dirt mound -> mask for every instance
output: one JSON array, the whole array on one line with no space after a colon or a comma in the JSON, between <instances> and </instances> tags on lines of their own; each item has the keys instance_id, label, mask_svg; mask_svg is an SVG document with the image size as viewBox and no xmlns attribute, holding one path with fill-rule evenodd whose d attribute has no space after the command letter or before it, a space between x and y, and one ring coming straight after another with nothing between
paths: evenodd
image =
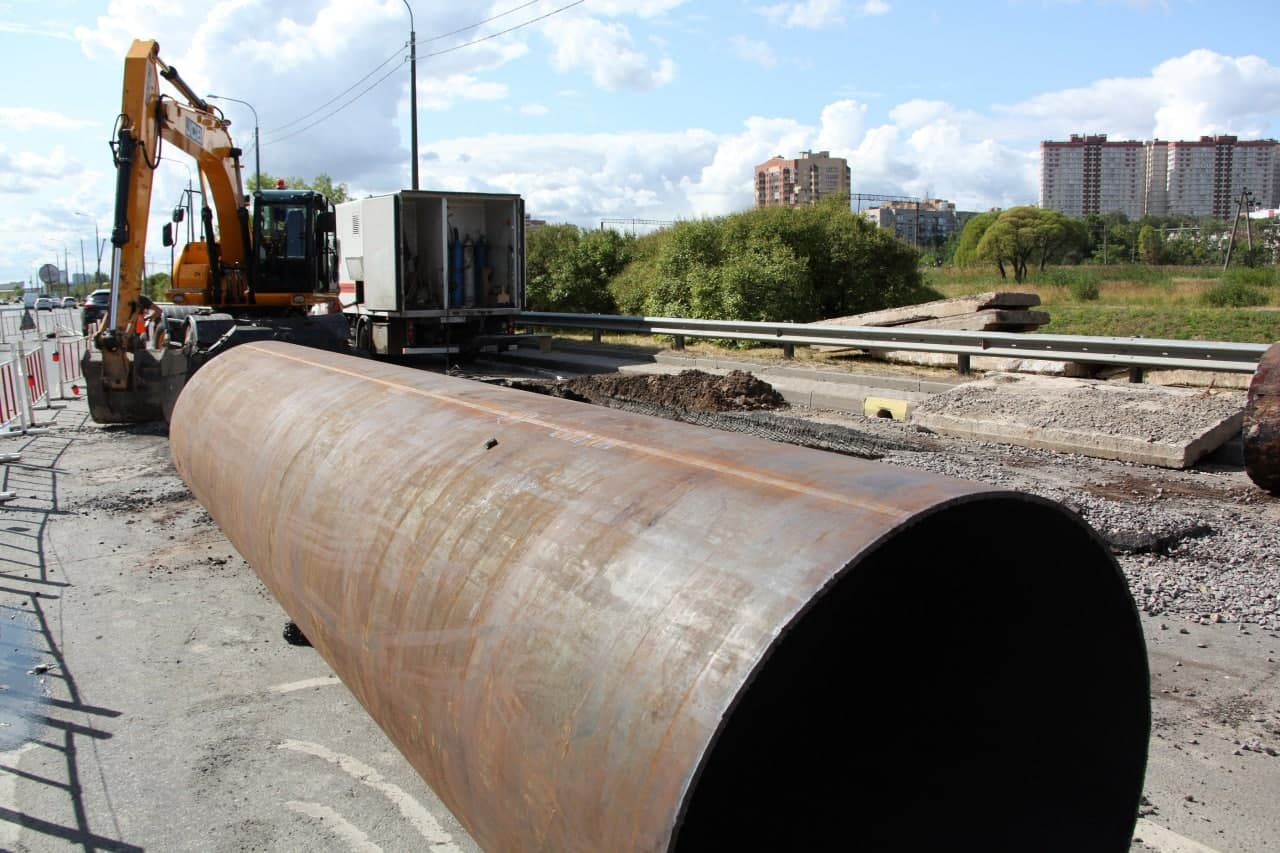
<instances>
[{"instance_id":1,"label":"dirt mound","mask_svg":"<svg viewBox=\"0 0 1280 853\"><path fill-rule=\"evenodd\" d=\"M595 403L613 400L653 404L671 409L708 412L766 410L785 408L787 404L784 399L772 386L749 373L736 370L722 376L710 374L697 370L686 370L676 374L614 374L581 376L562 383L562 387L572 394Z\"/></svg>"}]
</instances>

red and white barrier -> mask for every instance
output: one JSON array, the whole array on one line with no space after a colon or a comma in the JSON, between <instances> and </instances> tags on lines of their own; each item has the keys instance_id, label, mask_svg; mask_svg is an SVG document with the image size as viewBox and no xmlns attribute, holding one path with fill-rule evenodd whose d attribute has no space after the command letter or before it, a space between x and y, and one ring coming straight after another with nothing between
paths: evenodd
<instances>
[{"instance_id":1,"label":"red and white barrier","mask_svg":"<svg viewBox=\"0 0 1280 853\"><path fill-rule=\"evenodd\" d=\"M18 351L22 355L25 378L29 394L30 406L35 407L43 400L47 406L48 400L48 384L43 345L37 344L35 348L28 352L24 352L25 348L20 342Z\"/></svg>"},{"instance_id":2,"label":"red and white barrier","mask_svg":"<svg viewBox=\"0 0 1280 853\"><path fill-rule=\"evenodd\" d=\"M67 392L70 388L71 397L79 396L84 387L82 365L82 358L90 345L90 339L86 337L64 338L56 339L50 360L56 365L56 373L58 377L58 399L69 399Z\"/></svg>"},{"instance_id":3,"label":"red and white barrier","mask_svg":"<svg viewBox=\"0 0 1280 853\"><path fill-rule=\"evenodd\" d=\"M25 431L25 410L23 398L23 384L18 367L18 358L14 356L0 364L0 435L19 434Z\"/></svg>"}]
</instances>

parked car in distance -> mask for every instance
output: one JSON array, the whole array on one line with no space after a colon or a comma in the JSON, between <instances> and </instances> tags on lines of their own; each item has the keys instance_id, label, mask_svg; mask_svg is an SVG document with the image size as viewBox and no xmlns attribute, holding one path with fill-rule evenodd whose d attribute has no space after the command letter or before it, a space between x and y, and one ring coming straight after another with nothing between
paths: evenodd
<instances>
[{"instance_id":1,"label":"parked car in distance","mask_svg":"<svg viewBox=\"0 0 1280 853\"><path fill-rule=\"evenodd\" d=\"M84 333L88 333L90 327L106 314L109 307L111 293L110 289L99 289L94 291L85 299L82 309L82 326Z\"/></svg>"},{"instance_id":2,"label":"parked car in distance","mask_svg":"<svg viewBox=\"0 0 1280 853\"><path fill-rule=\"evenodd\" d=\"M65 308L74 308L78 307L76 299L70 296L61 298L60 307Z\"/></svg>"},{"instance_id":3,"label":"parked car in distance","mask_svg":"<svg viewBox=\"0 0 1280 853\"><path fill-rule=\"evenodd\" d=\"M52 310L55 306L55 301L52 297L43 296L36 299L34 306L35 310Z\"/></svg>"}]
</instances>

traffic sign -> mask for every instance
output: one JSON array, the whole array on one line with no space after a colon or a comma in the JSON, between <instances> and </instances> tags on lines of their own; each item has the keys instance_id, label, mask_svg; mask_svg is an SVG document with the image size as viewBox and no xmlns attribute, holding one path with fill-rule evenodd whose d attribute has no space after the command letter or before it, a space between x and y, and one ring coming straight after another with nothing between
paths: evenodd
<instances>
[{"instance_id":1,"label":"traffic sign","mask_svg":"<svg viewBox=\"0 0 1280 853\"><path fill-rule=\"evenodd\" d=\"M53 284L59 282L59 269L53 264L46 263L39 269L38 274L41 281L46 284Z\"/></svg>"}]
</instances>

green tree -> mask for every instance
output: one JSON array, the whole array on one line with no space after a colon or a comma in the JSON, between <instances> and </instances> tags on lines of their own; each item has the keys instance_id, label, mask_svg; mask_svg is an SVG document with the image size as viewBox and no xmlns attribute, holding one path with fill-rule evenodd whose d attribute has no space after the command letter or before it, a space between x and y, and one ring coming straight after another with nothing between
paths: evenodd
<instances>
[{"instance_id":1,"label":"green tree","mask_svg":"<svg viewBox=\"0 0 1280 853\"><path fill-rule=\"evenodd\" d=\"M1162 242L1160 235L1150 223L1141 226L1138 236L1138 252L1143 262L1149 265L1161 264Z\"/></svg>"},{"instance_id":2,"label":"green tree","mask_svg":"<svg viewBox=\"0 0 1280 853\"><path fill-rule=\"evenodd\" d=\"M1012 270L1014 280L1020 283L1026 279L1028 263L1039 246L1040 209L1028 206L1020 206L1004 211L985 231L977 247L976 253L977 259L995 264L1002 279L1007 277L1007 267Z\"/></svg>"},{"instance_id":3,"label":"green tree","mask_svg":"<svg viewBox=\"0 0 1280 853\"><path fill-rule=\"evenodd\" d=\"M916 250L850 211L847 198L834 197L800 208L762 208L718 218L682 222L638 242L631 264L610 285L628 312L651 315L781 322L810 322L934 298L937 294L925 287Z\"/></svg>"},{"instance_id":4,"label":"green tree","mask_svg":"<svg viewBox=\"0 0 1280 853\"><path fill-rule=\"evenodd\" d=\"M977 248L986 231L999 217L1001 211L995 210L979 214L969 219L966 223L958 239L953 256L953 261L957 266L964 267L974 266L981 262L978 256Z\"/></svg>"},{"instance_id":5,"label":"green tree","mask_svg":"<svg viewBox=\"0 0 1280 853\"><path fill-rule=\"evenodd\" d=\"M617 310L609 288L609 281L622 270L630 259L635 239L612 230L585 230L572 225L547 225L531 230L526 237L526 300L530 310L588 313L612 313Z\"/></svg>"},{"instance_id":6,"label":"green tree","mask_svg":"<svg viewBox=\"0 0 1280 853\"><path fill-rule=\"evenodd\" d=\"M143 282L142 293L151 299L156 302L164 301L166 292L171 288L171 275L168 273L156 273L146 277Z\"/></svg>"},{"instance_id":7,"label":"green tree","mask_svg":"<svg viewBox=\"0 0 1280 853\"><path fill-rule=\"evenodd\" d=\"M1083 222L1069 218L1057 211L1028 206L1020 206L1001 212L984 232L974 252L978 260L994 263L1004 279L1011 270L1016 283L1027 280L1029 264L1034 261L1042 272L1048 263L1059 261L1067 257L1079 257L1088 246L1088 235Z\"/></svg>"},{"instance_id":8,"label":"green tree","mask_svg":"<svg viewBox=\"0 0 1280 853\"><path fill-rule=\"evenodd\" d=\"M1080 220L1067 217L1059 211L1046 209L1037 209L1039 222L1035 225L1039 270L1043 272L1047 264L1071 259L1079 260L1087 250L1088 236L1084 223Z\"/></svg>"},{"instance_id":9,"label":"green tree","mask_svg":"<svg viewBox=\"0 0 1280 853\"><path fill-rule=\"evenodd\" d=\"M285 188L292 189L309 189L320 193L326 196L333 205L349 200L349 192L346 183L334 184L329 174L321 173L310 183L299 177L294 176L283 179ZM256 175L249 176L246 183L250 194L259 189L276 189L279 179L263 171L260 184Z\"/></svg>"}]
</instances>

